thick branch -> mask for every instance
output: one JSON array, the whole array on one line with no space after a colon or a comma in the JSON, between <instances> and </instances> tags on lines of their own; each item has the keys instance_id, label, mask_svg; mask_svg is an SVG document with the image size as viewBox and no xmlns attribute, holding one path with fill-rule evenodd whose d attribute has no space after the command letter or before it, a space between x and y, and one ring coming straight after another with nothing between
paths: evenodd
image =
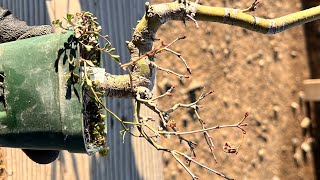
<instances>
[{"instance_id":1,"label":"thick branch","mask_svg":"<svg viewBox=\"0 0 320 180\"><path fill-rule=\"evenodd\" d=\"M97 83L97 89L103 91L104 91L105 95L109 97L126 98L133 98L136 96L136 92L138 87L149 87L150 85L150 80L141 76L136 73L132 73L131 75L127 74L128 75L115 75L107 74L105 75L105 79L103 83Z\"/></svg>"},{"instance_id":2,"label":"thick branch","mask_svg":"<svg viewBox=\"0 0 320 180\"><path fill-rule=\"evenodd\" d=\"M194 21L196 20L222 23L242 27L254 31L266 34L273 34L278 33L293 27L299 25L315 20L320 19L320 6L290 14L279 18L271 19L267 19L258 17L245 13L245 11L238 9L215 7L199 5L197 2L191 2L186 0L182 1L177 1L170 3L166 3L155 5L146 4L146 13L137 25L133 34L131 42L126 42L131 55L131 62L148 52L152 50L153 42L155 39L155 35L160 26L169 20L178 20L183 21L190 20ZM154 67L150 66L152 60L153 62L153 57L149 56L145 56L138 61L132 64L131 72L136 75L136 79L145 79L150 80L152 77ZM133 89L127 85L130 84L129 76L124 76L111 78L111 75L108 79L113 79L113 82L109 83L109 85L101 86L110 89L111 95L116 94L125 94L125 92L120 92L115 88L113 91L113 85L109 86L117 80L121 80L122 84L116 84L120 91L129 89ZM150 83L146 84L142 82L142 86L149 88ZM124 96L114 95L118 97L126 97ZM135 86L139 86L139 82L138 84Z\"/></svg>"},{"instance_id":3,"label":"thick branch","mask_svg":"<svg viewBox=\"0 0 320 180\"><path fill-rule=\"evenodd\" d=\"M132 41L127 43L131 54L131 60L134 60L152 49L154 39L157 31L160 26L169 20L178 20L182 21L189 20L195 20L217 22L242 27L254 31L267 34L275 34L295 26L319 19L320 17L320 6L287 15L279 18L271 19L266 19L247 14L243 10L227 8L215 7L199 5L195 2L185 1L174 1L176 2L153 5L146 3L146 12L143 18L139 22L136 27L132 37ZM150 61L154 61L152 57L145 57L132 66L132 71L142 75L147 78L150 78L152 73L152 67L148 66ZM147 67L151 68L147 69Z\"/></svg>"},{"instance_id":4,"label":"thick branch","mask_svg":"<svg viewBox=\"0 0 320 180\"><path fill-rule=\"evenodd\" d=\"M308 22L316 20L320 18L320 6L318 6L274 19L267 19L254 16L246 13L239 9L226 8L207 6L200 5L193 2L187 1L186 5L183 3L179 3L178 1L171 3L167 3L149 6L144 17L142 19L137 26L133 36L133 42L139 40L142 42L153 37L159 27L167 21L170 20L182 20L180 21L189 20L186 15L194 15L195 20L214 22L238 26L254 31L267 34L273 34L281 32L292 27L307 23Z\"/></svg>"},{"instance_id":5,"label":"thick branch","mask_svg":"<svg viewBox=\"0 0 320 180\"><path fill-rule=\"evenodd\" d=\"M246 29L266 34L275 34L296 26L310 22L316 20L320 18L320 6L301 11L284 16L278 18L272 19L267 19L258 17L242 12L242 10L227 8L214 7L204 6L198 5L196 14L195 19L203 21L209 21L222 23L242 27Z\"/></svg>"}]
</instances>

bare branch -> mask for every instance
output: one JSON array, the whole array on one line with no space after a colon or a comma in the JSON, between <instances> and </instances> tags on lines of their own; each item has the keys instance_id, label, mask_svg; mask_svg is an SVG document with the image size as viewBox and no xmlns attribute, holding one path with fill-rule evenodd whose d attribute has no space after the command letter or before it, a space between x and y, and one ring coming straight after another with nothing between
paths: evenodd
<instances>
[{"instance_id":1,"label":"bare branch","mask_svg":"<svg viewBox=\"0 0 320 180\"><path fill-rule=\"evenodd\" d=\"M168 69L162 67L153 62L150 62L151 65L158 69L162 71L164 71L168 73L172 74L176 76L180 79L185 78L189 78L189 76L184 75L180 74Z\"/></svg>"},{"instance_id":2,"label":"bare branch","mask_svg":"<svg viewBox=\"0 0 320 180\"><path fill-rule=\"evenodd\" d=\"M239 123L231 125L222 125L214 126L212 127L199 130L190 131L186 132L171 132L159 131L159 134L164 134L177 135L181 135L190 134L199 133L207 131L219 129L226 128L240 128L238 129L242 130L243 134L246 134L246 131L243 129L241 128L248 125L247 123L243 123L246 118L248 117L248 113L246 113L244 117Z\"/></svg>"},{"instance_id":3,"label":"bare branch","mask_svg":"<svg viewBox=\"0 0 320 180\"><path fill-rule=\"evenodd\" d=\"M174 54L179 58L181 59L184 64L186 68L189 73L190 75L191 73L192 72L190 67L188 65L186 61L182 56L181 54L174 51L168 48L164 48L164 50L168 51Z\"/></svg>"},{"instance_id":4,"label":"bare branch","mask_svg":"<svg viewBox=\"0 0 320 180\"><path fill-rule=\"evenodd\" d=\"M167 112L166 110L166 114L169 114L173 112L179 108L183 107L184 108L190 108L195 110L199 108L199 107L198 103L207 96L213 93L213 91L210 91L206 93L202 93L198 99L194 102L189 104L184 104L180 103L173 105Z\"/></svg>"},{"instance_id":5,"label":"bare branch","mask_svg":"<svg viewBox=\"0 0 320 180\"><path fill-rule=\"evenodd\" d=\"M250 7L249 7L240 11L244 12L243 13L255 11L257 7L258 4L260 3L259 0L255 0Z\"/></svg>"},{"instance_id":6,"label":"bare branch","mask_svg":"<svg viewBox=\"0 0 320 180\"><path fill-rule=\"evenodd\" d=\"M142 55L143 56L139 56L139 57L134 59L127 63L123 64L121 64L121 68L123 69L127 69L129 66L133 65L140 60L146 57L153 57L157 54L161 52L167 48L168 48L173 44L179 40L182 40L186 38L186 36L182 36L177 38L167 45L162 42L161 41L161 45L158 46Z\"/></svg>"},{"instance_id":7,"label":"bare branch","mask_svg":"<svg viewBox=\"0 0 320 180\"><path fill-rule=\"evenodd\" d=\"M242 127L247 125L244 121L248 115L246 112L245 117L236 124L232 125L214 126L216 127L205 128L204 123L197 111L199 107L198 103L203 99L212 93L211 91L206 93L204 91L200 96L195 102L188 104L176 104L166 112L163 111L157 108L157 104L153 100L166 96L167 94L171 94L173 87L169 89L166 93L155 98L150 97L148 89L142 87L138 89L136 94L135 119L135 124L137 128L141 135L140 136L144 138L158 150L162 150L166 152L170 152L173 156L182 166L190 175L194 180L199 178L189 169L185 163L180 160L178 156L182 156L186 159L189 164L192 162L203 168L204 168L226 179L230 179L225 175L210 168L194 160L195 156L196 158L195 149L196 143L193 142L182 137L182 135L203 132L205 139L214 158L217 163L217 160L213 150L214 150L214 145L211 137L208 132L208 131L216 129L225 128L239 128L245 133ZM178 132L176 128L176 122L172 119L170 119L170 114L180 107L189 108L193 108L198 119L202 126L202 129L193 131L185 132ZM171 150L160 145L156 143L153 137L157 137L161 135L166 136L170 135L174 135L178 137L182 143L184 140L188 145L192 156L187 156L186 154L179 152L175 150ZM154 129L144 121L140 114L140 103L145 104L158 114L163 123L164 126L172 128L173 132L163 131L163 129L161 128L157 130ZM237 153L240 146L233 147L227 143L223 150L229 153ZM154 135L148 135L145 131L143 127L146 127L154 133Z\"/></svg>"},{"instance_id":8,"label":"bare branch","mask_svg":"<svg viewBox=\"0 0 320 180\"><path fill-rule=\"evenodd\" d=\"M200 179L195 175L194 175L190 169L179 159L175 151L171 151L172 156L179 162L181 166L183 166L184 169L189 173L193 180Z\"/></svg>"},{"instance_id":9,"label":"bare branch","mask_svg":"<svg viewBox=\"0 0 320 180\"><path fill-rule=\"evenodd\" d=\"M194 159L190 157L183 153L177 152L179 151L173 151L176 153L185 158L189 161L194 163L199 166L208 170L211 172L212 172L228 180L232 180L234 179L230 178L223 174L204 165L200 163Z\"/></svg>"},{"instance_id":10,"label":"bare branch","mask_svg":"<svg viewBox=\"0 0 320 180\"><path fill-rule=\"evenodd\" d=\"M186 16L192 20L195 24L197 28L198 30L199 28L198 22L191 16L192 15L187 14Z\"/></svg>"},{"instance_id":11,"label":"bare branch","mask_svg":"<svg viewBox=\"0 0 320 180\"><path fill-rule=\"evenodd\" d=\"M204 136L207 144L213 157L214 157L215 162L217 163L217 159L214 152L215 145L214 144L212 138L207 131L204 131ZM205 129L204 126L203 129Z\"/></svg>"},{"instance_id":12,"label":"bare branch","mask_svg":"<svg viewBox=\"0 0 320 180\"><path fill-rule=\"evenodd\" d=\"M247 126L249 124L245 123L244 124L240 124L226 125L221 125L215 126L208 128L198 130L183 132L173 132L159 131L159 134L176 135L182 135L198 133L202 133L202 132L214 130L226 128L238 128L242 130L244 132L245 132L241 127Z\"/></svg>"},{"instance_id":13,"label":"bare branch","mask_svg":"<svg viewBox=\"0 0 320 180\"><path fill-rule=\"evenodd\" d=\"M169 89L163 94L159 96L152 99L152 101L154 101L166 96L171 96L172 94L172 92L175 87L173 86Z\"/></svg>"}]
</instances>

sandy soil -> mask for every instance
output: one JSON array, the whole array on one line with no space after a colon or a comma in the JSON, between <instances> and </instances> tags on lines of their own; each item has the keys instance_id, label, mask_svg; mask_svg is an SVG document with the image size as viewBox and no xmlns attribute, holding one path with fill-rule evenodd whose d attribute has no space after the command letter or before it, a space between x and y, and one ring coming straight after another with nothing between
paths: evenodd
<instances>
[{"instance_id":1,"label":"sandy soil","mask_svg":"<svg viewBox=\"0 0 320 180\"><path fill-rule=\"evenodd\" d=\"M187 39L176 43L172 48L181 53L187 61L193 71L191 78L182 80L164 72L157 72L157 91L162 94L169 86L176 85L174 96L165 98L159 101L161 107L165 109L175 103L189 103L202 93L200 86L215 92L200 104L205 105L200 111L200 115L205 122L207 127L218 125L233 124L239 121L247 111L249 115L246 121L249 125L246 129L246 134L238 154L226 154L221 147L227 142L234 146L240 145L242 138L242 132L236 129L219 130L210 132L216 146L215 151L218 163L212 157L201 133L185 137L197 143L196 152L196 159L214 169L224 173L230 177L237 179L268 179L272 180L301 179L310 180L314 179L312 166L313 164L310 152L304 154L301 146L306 138L303 134L300 124L305 115L303 104L298 100L302 90L302 81L308 77L307 55L302 25L277 35L269 36L222 24L199 22L200 29L196 29L195 25L191 22L187 23L187 28L180 22L168 22L159 31L156 37L166 42L170 42L177 37L186 35ZM271 1L262 1L254 15L264 17L273 18L297 11L302 7L298 0L286 1L269 0ZM164 170L166 179L189 179L189 175L183 169L169 154L163 154L163 160L166 166ZM194 120L194 114L186 110L175 113L173 117L181 131L188 131L201 128L200 123ZM164 53L157 56L156 63L181 73L187 74L183 65L175 55ZM201 0L201 4L225 7L242 8L248 7L252 2L242 0L238 1L226 0L219 1ZM202 179L223 179L191 163L191 170ZM164 145L189 153L188 149L175 138L161 139ZM167 0L155 0L151 3L169 2Z\"/></svg>"}]
</instances>

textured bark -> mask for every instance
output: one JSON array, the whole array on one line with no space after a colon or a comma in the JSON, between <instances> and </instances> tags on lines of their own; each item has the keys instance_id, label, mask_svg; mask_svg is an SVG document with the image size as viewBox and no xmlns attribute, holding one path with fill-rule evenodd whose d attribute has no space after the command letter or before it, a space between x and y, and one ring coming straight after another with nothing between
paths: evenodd
<instances>
[{"instance_id":1,"label":"textured bark","mask_svg":"<svg viewBox=\"0 0 320 180\"><path fill-rule=\"evenodd\" d=\"M278 18L272 19L267 19L253 16L245 13L241 10L237 9L214 7L200 5L194 2L188 1L174 1L176 2L151 5L147 2L145 5L145 14L139 22L136 27L131 40L127 45L131 55L131 61L139 57L152 49L153 43L155 39L155 34L161 25L170 20L186 21L194 19L202 21L217 22L242 27L256 32L268 34L276 34L292 27L316 20L320 18L320 6L319 6ZM150 65L150 61L154 61L152 56L147 56L132 65L131 70L137 79L152 79L154 68ZM129 78L122 79L118 79L120 82L117 87L116 93L109 93L111 97L116 94L125 94L125 92L119 92L119 89L127 90L135 88L130 88L130 82L123 83ZM144 86L150 89L150 82L143 82L133 83L134 87ZM105 89L113 89L106 84L105 84ZM116 84L111 83L113 87ZM121 95L122 98L126 96Z\"/></svg>"},{"instance_id":2,"label":"textured bark","mask_svg":"<svg viewBox=\"0 0 320 180\"><path fill-rule=\"evenodd\" d=\"M97 88L105 92L105 95L109 97L126 98L134 98L138 87L149 87L150 85L150 80L145 78L142 76L137 75L134 73L130 75L126 74L128 75L116 75L106 74L105 79L105 83L98 84Z\"/></svg>"}]
</instances>

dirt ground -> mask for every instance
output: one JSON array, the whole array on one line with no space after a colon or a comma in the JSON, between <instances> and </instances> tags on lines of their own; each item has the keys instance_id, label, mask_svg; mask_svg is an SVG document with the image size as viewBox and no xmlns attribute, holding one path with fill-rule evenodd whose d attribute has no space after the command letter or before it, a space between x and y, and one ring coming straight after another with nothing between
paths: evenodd
<instances>
[{"instance_id":1,"label":"dirt ground","mask_svg":"<svg viewBox=\"0 0 320 180\"><path fill-rule=\"evenodd\" d=\"M196 151L196 159L214 169L236 179L287 180L314 180L313 163L312 156L308 149L307 137L303 135L300 124L305 116L304 106L300 99L302 88L302 81L309 76L303 26L297 27L276 35L265 35L235 27L214 23L199 22L200 29L196 29L195 25L190 21L185 28L182 22L169 22L158 31L157 38L169 43L177 37L186 35L187 39L176 43L171 48L181 53L193 70L191 78L180 81L177 77L163 72L157 72L157 91L162 94L169 86L176 85L174 96L165 98L159 101L161 107L165 109L178 102L189 103L201 94L200 87L204 87L208 90L215 90L212 95L203 100L201 104L205 105L200 111L200 115L205 122L207 127L237 123L247 111L249 115L246 121L249 125L246 129L246 134L238 154L226 154L222 148L227 141L235 147L242 142L242 132L237 129L230 129L218 130L210 132L216 146L215 151L218 163L216 163L211 155L203 137L202 133L191 135L185 137L197 143ZM251 14L262 17L273 18L297 11L302 7L299 0L286 1L272 0L266 1L262 0L257 10ZM163 155L165 179L189 179L187 172L168 154ZM174 118L180 131L189 131L201 128L200 123L194 120L193 114L186 110L175 113ZM178 57L168 53L164 53L157 56L156 63L181 73L188 74ZM201 4L223 7L246 8L253 2L241 0L239 1L227 0L213 1L207 0L201 0ZM222 179L222 178L196 166L195 164L191 164L191 170L202 179ZM189 153L188 149L183 145L179 145L177 138L172 137L168 139L161 139L164 145ZM168 2L168 0L153 0L152 3Z\"/></svg>"}]
</instances>

